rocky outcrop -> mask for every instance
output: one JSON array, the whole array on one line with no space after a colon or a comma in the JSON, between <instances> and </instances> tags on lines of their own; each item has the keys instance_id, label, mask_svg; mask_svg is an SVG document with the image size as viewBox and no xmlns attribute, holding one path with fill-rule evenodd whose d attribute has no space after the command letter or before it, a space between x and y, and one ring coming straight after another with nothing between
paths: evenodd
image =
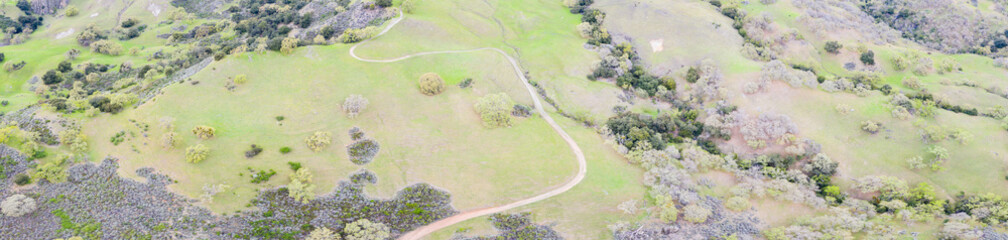
<instances>
[{"instance_id":1,"label":"rocky outcrop","mask_svg":"<svg viewBox=\"0 0 1008 240\"><path fill-rule=\"evenodd\" d=\"M69 0L31 0L32 13L45 15L46 14L54 14L60 9L67 6Z\"/></svg>"}]
</instances>

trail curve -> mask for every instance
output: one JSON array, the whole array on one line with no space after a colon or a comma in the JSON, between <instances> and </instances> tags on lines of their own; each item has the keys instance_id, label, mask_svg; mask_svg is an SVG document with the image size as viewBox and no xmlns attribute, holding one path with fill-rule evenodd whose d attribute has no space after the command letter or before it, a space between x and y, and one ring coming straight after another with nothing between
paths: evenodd
<instances>
[{"instance_id":1,"label":"trail curve","mask_svg":"<svg viewBox=\"0 0 1008 240\"><path fill-rule=\"evenodd\" d=\"M436 231L463 221L486 215L503 212L512 209L533 203L561 194L571 189L583 180L587 171L585 157L580 147L567 132L563 130L545 110L538 95L522 71L517 60L498 48L488 47L464 50L451 50L422 52L389 59L368 59L357 56L355 52L357 47L381 36L388 32L405 17L400 9L398 16L383 31L368 39L353 45L349 50L350 56L359 61L375 63L390 63L427 55L444 54L455 54L482 51L491 51L499 53L508 60L533 100L536 111L567 144L575 156L578 163L578 172L564 184L540 194L503 205L485 208L469 210L440 220L413 230L399 237L398 240L416 240Z\"/></svg>"}]
</instances>

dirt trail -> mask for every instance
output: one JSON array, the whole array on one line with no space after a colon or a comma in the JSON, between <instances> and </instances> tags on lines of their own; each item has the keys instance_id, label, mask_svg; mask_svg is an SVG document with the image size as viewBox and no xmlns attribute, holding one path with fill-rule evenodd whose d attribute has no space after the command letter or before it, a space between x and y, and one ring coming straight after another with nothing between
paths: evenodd
<instances>
[{"instance_id":1,"label":"dirt trail","mask_svg":"<svg viewBox=\"0 0 1008 240\"><path fill-rule=\"evenodd\" d=\"M458 50L436 51L416 53L390 59L366 59L355 55L355 49L359 46L385 34L405 17L400 10L399 17L395 19L381 32L369 39L356 44L350 48L349 53L352 57L360 61L376 63L390 63L421 56L439 54L456 54L483 51L491 51L499 53L508 60L532 98L537 112L551 127L557 134L561 136L575 155L579 168L578 172L569 181L562 185L537 195L500 206L469 210L418 228L399 237L400 240L416 240L436 231L466 220L495 213L498 213L540 201L563 193L571 189L582 181L586 174L586 162L583 152L577 144L554 120L544 109L540 99L524 74L516 60L500 49L489 47L465 50Z\"/></svg>"}]
</instances>

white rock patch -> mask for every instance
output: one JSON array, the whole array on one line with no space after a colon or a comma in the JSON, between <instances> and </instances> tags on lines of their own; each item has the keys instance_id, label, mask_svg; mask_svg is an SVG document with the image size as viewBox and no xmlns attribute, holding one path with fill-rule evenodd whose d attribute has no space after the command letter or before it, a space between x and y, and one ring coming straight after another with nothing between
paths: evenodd
<instances>
[{"instance_id":1,"label":"white rock patch","mask_svg":"<svg viewBox=\"0 0 1008 240\"><path fill-rule=\"evenodd\" d=\"M654 39L656 40L652 40L649 42L653 52L659 52L663 51L663 39Z\"/></svg>"}]
</instances>

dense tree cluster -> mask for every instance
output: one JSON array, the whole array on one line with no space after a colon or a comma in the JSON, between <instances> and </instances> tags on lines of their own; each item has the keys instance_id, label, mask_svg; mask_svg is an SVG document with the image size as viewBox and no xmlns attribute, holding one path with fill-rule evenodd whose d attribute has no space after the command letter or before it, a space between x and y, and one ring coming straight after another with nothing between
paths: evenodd
<instances>
[{"instance_id":1,"label":"dense tree cluster","mask_svg":"<svg viewBox=\"0 0 1008 240\"><path fill-rule=\"evenodd\" d=\"M901 32L903 37L919 42L934 49L949 53L961 53L966 52L982 54L998 53L1008 46L1008 35L1005 35L1005 15L990 14L974 10L975 7L962 2L946 0L926 1L902 0L867 0L860 3L860 8L869 15L876 19Z\"/></svg>"}]
</instances>

